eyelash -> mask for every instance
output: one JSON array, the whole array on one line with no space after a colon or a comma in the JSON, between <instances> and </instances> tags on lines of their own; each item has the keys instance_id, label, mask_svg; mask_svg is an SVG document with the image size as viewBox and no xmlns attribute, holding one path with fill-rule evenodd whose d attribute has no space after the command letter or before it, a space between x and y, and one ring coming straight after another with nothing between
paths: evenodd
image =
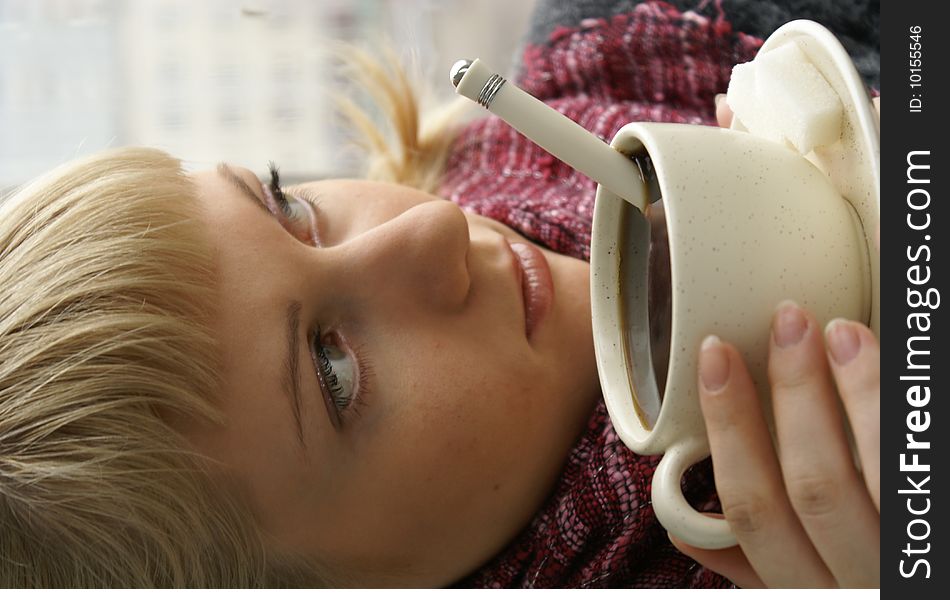
<instances>
[{"instance_id":1,"label":"eyelash","mask_svg":"<svg viewBox=\"0 0 950 600\"><path fill-rule=\"evenodd\" d=\"M280 184L279 175L279 167L271 160L268 165L270 176L269 188L283 215L287 218L292 218L292 211L290 207L289 202Z\"/></svg>"},{"instance_id":2,"label":"eyelash","mask_svg":"<svg viewBox=\"0 0 950 600\"><path fill-rule=\"evenodd\" d=\"M330 396L329 400L333 403L336 419L335 426L344 427L351 415L359 416L372 366L364 357L361 348L354 348L353 357L358 373L354 396L349 397L345 396L322 341L323 335L319 327L311 347L315 352L314 361L317 365L319 380L321 384L321 392L326 391Z\"/></svg>"},{"instance_id":3,"label":"eyelash","mask_svg":"<svg viewBox=\"0 0 950 600\"><path fill-rule=\"evenodd\" d=\"M320 195L313 194L305 189L295 189L293 195L288 196L280 184L279 167L271 160L268 164L268 170L270 174L270 180L268 185L269 195L277 206L278 213L278 220L286 227L290 226L301 227L301 217L291 204L291 200L298 205L307 205L315 222L307 231L308 242L316 246L323 245L320 233L317 224L320 220Z\"/></svg>"},{"instance_id":4,"label":"eyelash","mask_svg":"<svg viewBox=\"0 0 950 600\"><path fill-rule=\"evenodd\" d=\"M324 347L322 331L318 328L310 347L316 354L312 355L318 371L317 375L320 383L321 393L328 393L333 404L335 416L334 425L343 428L351 415L359 415L372 366L365 358L360 348L353 349L353 356L358 374L355 396L346 397ZM288 199L280 184L279 167L272 160L268 164L270 179L268 186L281 213L289 220L294 216ZM316 199L305 198L313 206L316 210Z\"/></svg>"}]
</instances>

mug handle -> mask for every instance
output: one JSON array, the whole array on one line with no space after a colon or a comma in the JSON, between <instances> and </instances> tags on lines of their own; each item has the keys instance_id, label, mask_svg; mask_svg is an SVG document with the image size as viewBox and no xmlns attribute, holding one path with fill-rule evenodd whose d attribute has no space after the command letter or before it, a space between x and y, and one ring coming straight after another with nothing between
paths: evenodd
<instances>
[{"instance_id":1,"label":"mug handle","mask_svg":"<svg viewBox=\"0 0 950 600\"><path fill-rule=\"evenodd\" d=\"M651 497L655 514L662 525L672 534L693 546L708 549L720 549L736 545L737 541L727 521L702 514L689 505L683 493L681 481L686 469L710 455L704 444L687 441L676 445L669 449L662 458L653 477Z\"/></svg>"}]
</instances>

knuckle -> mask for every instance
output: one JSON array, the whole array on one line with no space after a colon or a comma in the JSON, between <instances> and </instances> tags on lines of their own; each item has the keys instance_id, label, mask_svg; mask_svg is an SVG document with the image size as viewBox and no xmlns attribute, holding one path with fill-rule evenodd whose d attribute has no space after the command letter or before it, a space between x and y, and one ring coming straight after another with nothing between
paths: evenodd
<instances>
[{"instance_id":1,"label":"knuckle","mask_svg":"<svg viewBox=\"0 0 950 600\"><path fill-rule=\"evenodd\" d=\"M880 394L880 384L879 367L866 369L848 376L836 376L836 381L844 393L860 398L872 399Z\"/></svg>"},{"instance_id":2,"label":"knuckle","mask_svg":"<svg viewBox=\"0 0 950 600\"><path fill-rule=\"evenodd\" d=\"M810 389L810 383L804 376L792 378L773 378L772 383L773 396L784 395L793 395Z\"/></svg>"},{"instance_id":3,"label":"knuckle","mask_svg":"<svg viewBox=\"0 0 950 600\"><path fill-rule=\"evenodd\" d=\"M734 402L718 402L710 406L704 407L703 414L708 434L719 437L731 435L735 432L739 424L738 417L732 409Z\"/></svg>"},{"instance_id":4,"label":"knuckle","mask_svg":"<svg viewBox=\"0 0 950 600\"><path fill-rule=\"evenodd\" d=\"M797 514L803 517L822 517L834 513L840 504L840 483L833 477L817 474L811 474L792 478L787 483L789 499Z\"/></svg>"},{"instance_id":5,"label":"knuckle","mask_svg":"<svg viewBox=\"0 0 950 600\"><path fill-rule=\"evenodd\" d=\"M730 502L723 501L723 514L736 535L742 537L754 536L764 531L770 519L767 504L761 499L748 494L744 498Z\"/></svg>"},{"instance_id":6,"label":"knuckle","mask_svg":"<svg viewBox=\"0 0 950 600\"><path fill-rule=\"evenodd\" d=\"M801 364L782 364L782 361L770 361L769 370L769 374L772 387L775 392L795 392L808 389L814 386L817 376L817 372L813 366Z\"/></svg>"}]
</instances>

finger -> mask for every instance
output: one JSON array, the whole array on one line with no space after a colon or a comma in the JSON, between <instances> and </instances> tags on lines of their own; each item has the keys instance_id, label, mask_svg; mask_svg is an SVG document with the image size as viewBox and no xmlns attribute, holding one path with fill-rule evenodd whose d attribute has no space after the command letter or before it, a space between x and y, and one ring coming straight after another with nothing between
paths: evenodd
<instances>
[{"instance_id":1,"label":"finger","mask_svg":"<svg viewBox=\"0 0 950 600\"><path fill-rule=\"evenodd\" d=\"M880 104L881 100L879 99L882 97L878 96L874 98L873 97L872 102L874 107L879 115L880 115Z\"/></svg>"},{"instance_id":2,"label":"finger","mask_svg":"<svg viewBox=\"0 0 950 600\"><path fill-rule=\"evenodd\" d=\"M720 127L727 128L731 126L733 116L733 112L726 101L726 94L717 94L715 99L717 123Z\"/></svg>"},{"instance_id":3,"label":"finger","mask_svg":"<svg viewBox=\"0 0 950 600\"><path fill-rule=\"evenodd\" d=\"M755 388L739 354L732 346L711 336L704 341L700 354L700 403L706 424L712 458L716 486L723 508L723 512L750 563L763 582L772 587L828 587L834 584L834 580L816 552L792 509L785 492L778 461Z\"/></svg>"},{"instance_id":4,"label":"finger","mask_svg":"<svg viewBox=\"0 0 950 600\"><path fill-rule=\"evenodd\" d=\"M791 302L783 302L776 312L770 349L769 370L776 429L782 471L789 499L814 546L838 583L846 587L862 587L873 585L880 559L879 536L879 517L864 483L856 470L819 329L813 317Z\"/></svg>"},{"instance_id":5,"label":"finger","mask_svg":"<svg viewBox=\"0 0 950 600\"><path fill-rule=\"evenodd\" d=\"M736 546L718 550L709 550L692 546L670 534L670 540L679 551L693 559L707 568L727 578L740 588L749 589L756 589L766 587L761 578L757 575L740 547Z\"/></svg>"},{"instance_id":6,"label":"finger","mask_svg":"<svg viewBox=\"0 0 950 600\"><path fill-rule=\"evenodd\" d=\"M825 331L832 372L851 427L861 464L863 476L875 508L880 512L880 353L879 344L873 333L866 326L836 318L827 324Z\"/></svg>"}]
</instances>

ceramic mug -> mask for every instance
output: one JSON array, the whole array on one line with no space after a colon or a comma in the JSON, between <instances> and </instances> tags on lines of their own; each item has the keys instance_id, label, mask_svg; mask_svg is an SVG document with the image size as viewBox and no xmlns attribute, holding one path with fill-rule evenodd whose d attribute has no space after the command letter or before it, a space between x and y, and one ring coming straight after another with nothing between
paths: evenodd
<instances>
[{"instance_id":1,"label":"ceramic mug","mask_svg":"<svg viewBox=\"0 0 950 600\"><path fill-rule=\"evenodd\" d=\"M866 239L858 217L824 173L799 154L782 145L740 131L680 124L632 123L623 127L611 141L616 149L652 169L660 199L643 213L602 187L597 191L591 246L593 328L598 369L608 411L617 432L628 447L640 454L664 454L653 478L652 503L661 525L691 545L717 549L737 543L726 521L697 513L684 498L680 482L686 469L710 454L698 398L697 367L701 340L713 333L735 345L743 356L761 398L767 403L770 393L766 371L771 321L775 307L784 299L792 299L812 312L822 325L836 316L867 323L871 304L870 268Z\"/></svg>"}]
</instances>

